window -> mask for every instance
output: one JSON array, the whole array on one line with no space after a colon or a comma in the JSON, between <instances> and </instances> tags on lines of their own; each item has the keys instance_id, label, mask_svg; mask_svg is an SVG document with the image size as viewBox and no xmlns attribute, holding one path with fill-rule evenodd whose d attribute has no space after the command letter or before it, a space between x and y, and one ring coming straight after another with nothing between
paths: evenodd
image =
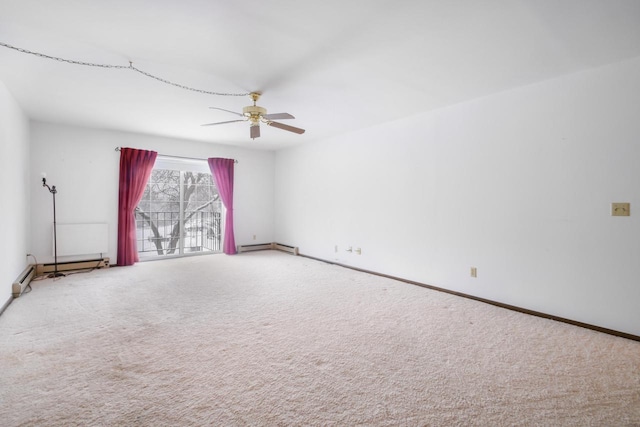
<instances>
[{"instance_id":1,"label":"window","mask_svg":"<svg viewBox=\"0 0 640 427\"><path fill-rule=\"evenodd\" d=\"M223 233L223 206L209 170L206 161L194 161L159 156L157 160L142 198L136 209L137 250L141 259L209 252L220 252Z\"/></svg>"}]
</instances>

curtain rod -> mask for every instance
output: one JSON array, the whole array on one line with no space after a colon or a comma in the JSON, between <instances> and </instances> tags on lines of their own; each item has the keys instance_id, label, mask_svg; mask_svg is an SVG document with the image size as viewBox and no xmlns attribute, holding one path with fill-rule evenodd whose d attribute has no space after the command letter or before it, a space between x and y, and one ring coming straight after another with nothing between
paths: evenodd
<instances>
[{"instance_id":1,"label":"curtain rod","mask_svg":"<svg viewBox=\"0 0 640 427\"><path fill-rule=\"evenodd\" d=\"M190 160L207 161L207 159L197 158L187 157L170 155L166 155L158 154L159 156L166 157L176 158ZM116 147L115 150L116 152L120 152L121 151L121 147ZM237 164L240 162L234 158L234 163Z\"/></svg>"}]
</instances>

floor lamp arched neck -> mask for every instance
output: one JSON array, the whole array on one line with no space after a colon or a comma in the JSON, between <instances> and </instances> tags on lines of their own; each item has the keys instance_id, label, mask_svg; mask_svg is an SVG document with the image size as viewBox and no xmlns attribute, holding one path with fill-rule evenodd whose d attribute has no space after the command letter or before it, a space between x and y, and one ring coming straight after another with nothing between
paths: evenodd
<instances>
[{"instance_id":1,"label":"floor lamp arched neck","mask_svg":"<svg viewBox=\"0 0 640 427\"><path fill-rule=\"evenodd\" d=\"M46 182L46 176L43 172L42 177L42 186L47 188L53 197L53 227L54 232L53 236L54 240L54 272L46 277L50 278L62 277L66 275L58 271L57 250L57 236L56 213L56 206L55 202L57 191L55 185L49 186Z\"/></svg>"}]
</instances>

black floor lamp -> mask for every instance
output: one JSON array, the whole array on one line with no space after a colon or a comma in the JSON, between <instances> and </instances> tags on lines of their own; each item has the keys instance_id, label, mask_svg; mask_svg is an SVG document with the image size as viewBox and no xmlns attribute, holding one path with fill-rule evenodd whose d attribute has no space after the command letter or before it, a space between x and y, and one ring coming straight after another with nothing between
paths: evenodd
<instances>
[{"instance_id":1,"label":"black floor lamp","mask_svg":"<svg viewBox=\"0 0 640 427\"><path fill-rule=\"evenodd\" d=\"M46 187L53 196L53 215L54 237L54 272L48 275L47 278L52 278L65 276L65 274L58 272L57 249L57 236L56 213L56 209L55 200L57 191L55 185L49 186L46 182L46 176L43 172L42 183L43 187Z\"/></svg>"}]
</instances>

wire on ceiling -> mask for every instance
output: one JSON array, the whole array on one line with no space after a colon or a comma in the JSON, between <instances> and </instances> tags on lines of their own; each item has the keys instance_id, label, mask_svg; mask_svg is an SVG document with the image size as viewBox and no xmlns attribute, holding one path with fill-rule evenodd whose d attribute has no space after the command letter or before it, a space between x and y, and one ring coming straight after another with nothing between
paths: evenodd
<instances>
[{"instance_id":1,"label":"wire on ceiling","mask_svg":"<svg viewBox=\"0 0 640 427\"><path fill-rule=\"evenodd\" d=\"M105 64L86 62L62 58L48 55L13 46L4 42L0 42L0 46L15 50L19 52L43 58L76 65L103 68L132 70L145 76L154 79L163 83L177 87L182 89L210 95L223 96L247 96L251 94L249 92L239 93L224 93L204 90L190 87L161 78L139 69L133 66L133 62L130 61L128 66L120 65Z\"/></svg>"}]
</instances>

